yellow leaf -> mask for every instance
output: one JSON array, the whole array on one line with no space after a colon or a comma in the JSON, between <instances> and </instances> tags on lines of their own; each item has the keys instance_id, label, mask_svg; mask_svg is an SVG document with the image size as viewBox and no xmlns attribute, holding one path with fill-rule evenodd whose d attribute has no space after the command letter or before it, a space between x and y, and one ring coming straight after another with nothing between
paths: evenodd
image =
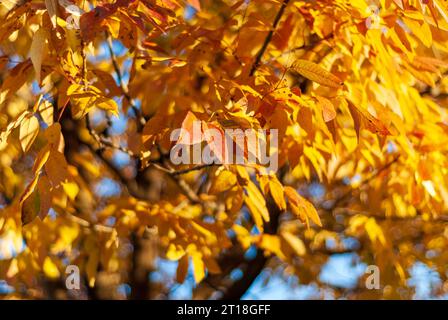
<instances>
[{"instance_id":1,"label":"yellow leaf","mask_svg":"<svg viewBox=\"0 0 448 320\"><path fill-rule=\"evenodd\" d=\"M250 233L247 229L240 225L235 224L232 228L232 229L235 233L239 242L240 242L243 248L246 249L252 244L252 239Z\"/></svg>"},{"instance_id":2,"label":"yellow leaf","mask_svg":"<svg viewBox=\"0 0 448 320\"><path fill-rule=\"evenodd\" d=\"M166 255L167 259L175 261L176 260L180 259L185 253L184 249L179 246L174 245L176 244L171 243L168 247Z\"/></svg>"},{"instance_id":3,"label":"yellow leaf","mask_svg":"<svg viewBox=\"0 0 448 320\"><path fill-rule=\"evenodd\" d=\"M262 219L263 214L256 204L255 203L253 199L248 196L245 196L244 199L245 203L249 210L256 225L260 231L263 231L263 217Z\"/></svg>"},{"instance_id":4,"label":"yellow leaf","mask_svg":"<svg viewBox=\"0 0 448 320\"><path fill-rule=\"evenodd\" d=\"M31 45L30 50L30 57L36 74L37 82L40 83L41 79L41 67L42 63L43 55L45 51L45 44L46 38L44 29L41 28L37 30L33 36Z\"/></svg>"},{"instance_id":5,"label":"yellow leaf","mask_svg":"<svg viewBox=\"0 0 448 320\"><path fill-rule=\"evenodd\" d=\"M70 199L70 200L75 201L75 199L79 191L79 188L77 184L73 182L62 182L62 186L65 192Z\"/></svg>"},{"instance_id":6,"label":"yellow leaf","mask_svg":"<svg viewBox=\"0 0 448 320\"><path fill-rule=\"evenodd\" d=\"M104 110L109 111L116 116L118 116L118 106L115 100L109 98L103 97L101 97L95 100L95 106Z\"/></svg>"},{"instance_id":7,"label":"yellow leaf","mask_svg":"<svg viewBox=\"0 0 448 320\"><path fill-rule=\"evenodd\" d=\"M248 181L248 183L245 189L247 193L247 195L246 199L249 198L253 200L253 204L257 207L258 211L261 215L264 221L269 222L270 218L269 213L266 207L266 203L265 199L257 187L252 181Z\"/></svg>"},{"instance_id":8,"label":"yellow leaf","mask_svg":"<svg viewBox=\"0 0 448 320\"><path fill-rule=\"evenodd\" d=\"M54 121L53 116L54 118L54 110L53 106L49 101L45 100L43 102L39 104L38 110L44 122L49 126L51 126L52 125Z\"/></svg>"},{"instance_id":9,"label":"yellow leaf","mask_svg":"<svg viewBox=\"0 0 448 320\"><path fill-rule=\"evenodd\" d=\"M341 80L336 76L314 63L306 60L299 59L293 64L292 69L306 78L310 80L318 83L324 86L335 88L340 88L343 84L342 80Z\"/></svg>"},{"instance_id":10,"label":"yellow leaf","mask_svg":"<svg viewBox=\"0 0 448 320\"><path fill-rule=\"evenodd\" d=\"M383 232L381 228L376 222L375 218L371 217L366 222L364 227L371 241L374 242L377 240L383 245L385 245L386 241Z\"/></svg>"},{"instance_id":11,"label":"yellow leaf","mask_svg":"<svg viewBox=\"0 0 448 320\"><path fill-rule=\"evenodd\" d=\"M282 250L282 245L280 237L276 235L264 234L262 234L259 241L258 246L263 249L278 256L281 260L286 260L286 257Z\"/></svg>"},{"instance_id":12,"label":"yellow leaf","mask_svg":"<svg viewBox=\"0 0 448 320\"><path fill-rule=\"evenodd\" d=\"M21 204L29 197L30 197L34 190L38 182L38 175L35 175L33 179L28 185L25 189L20 198L20 199L19 203Z\"/></svg>"},{"instance_id":13,"label":"yellow leaf","mask_svg":"<svg viewBox=\"0 0 448 320\"><path fill-rule=\"evenodd\" d=\"M299 213L301 218L303 218L302 214L309 218L316 224L319 226L322 226L319 215L313 205L307 200L298 194L296 190L289 186L285 186L284 189L286 195L289 201L292 206L292 208L297 209L296 214Z\"/></svg>"},{"instance_id":14,"label":"yellow leaf","mask_svg":"<svg viewBox=\"0 0 448 320\"><path fill-rule=\"evenodd\" d=\"M296 236L288 232L284 231L285 232L281 232L281 235L285 240L291 247L295 252L297 255L301 256L305 255L306 251L305 245L304 244L302 240Z\"/></svg>"},{"instance_id":15,"label":"yellow leaf","mask_svg":"<svg viewBox=\"0 0 448 320\"><path fill-rule=\"evenodd\" d=\"M33 115L29 115L23 119L20 125L19 133L19 137L22 149L24 152L28 151L37 136L39 132L39 122L37 118Z\"/></svg>"},{"instance_id":16,"label":"yellow leaf","mask_svg":"<svg viewBox=\"0 0 448 320\"><path fill-rule=\"evenodd\" d=\"M205 266L202 258L202 254L198 252L193 252L192 257L193 268L193 272L194 278L196 283L200 283L205 276Z\"/></svg>"},{"instance_id":17,"label":"yellow leaf","mask_svg":"<svg viewBox=\"0 0 448 320\"><path fill-rule=\"evenodd\" d=\"M244 186L248 183L250 179L249 175L246 170L245 167L237 165L235 167L237 172L238 182L240 185Z\"/></svg>"},{"instance_id":18,"label":"yellow leaf","mask_svg":"<svg viewBox=\"0 0 448 320\"><path fill-rule=\"evenodd\" d=\"M321 106L322 110L322 114L325 122L328 122L332 120L336 117L336 112L333 103L329 100L323 97L317 97L318 103Z\"/></svg>"},{"instance_id":19,"label":"yellow leaf","mask_svg":"<svg viewBox=\"0 0 448 320\"><path fill-rule=\"evenodd\" d=\"M60 273L56 265L51 259L50 257L46 257L44 261L43 268L43 270L45 274L48 278L55 279L56 279L60 277Z\"/></svg>"},{"instance_id":20,"label":"yellow leaf","mask_svg":"<svg viewBox=\"0 0 448 320\"><path fill-rule=\"evenodd\" d=\"M237 180L237 178L235 174L229 171L226 170L222 170L218 175L212 182L209 192L211 194L218 194L226 191L230 189L236 184Z\"/></svg>"},{"instance_id":21,"label":"yellow leaf","mask_svg":"<svg viewBox=\"0 0 448 320\"><path fill-rule=\"evenodd\" d=\"M270 176L269 179L269 187L271 195L278 207L282 211L286 209L286 203L284 197L284 192L282 184L279 182L276 176Z\"/></svg>"},{"instance_id":22,"label":"yellow leaf","mask_svg":"<svg viewBox=\"0 0 448 320\"><path fill-rule=\"evenodd\" d=\"M50 148L47 146L46 146L41 150L40 150L35 160L33 167L33 171L35 175L37 175L48 160L50 153Z\"/></svg>"}]
</instances>

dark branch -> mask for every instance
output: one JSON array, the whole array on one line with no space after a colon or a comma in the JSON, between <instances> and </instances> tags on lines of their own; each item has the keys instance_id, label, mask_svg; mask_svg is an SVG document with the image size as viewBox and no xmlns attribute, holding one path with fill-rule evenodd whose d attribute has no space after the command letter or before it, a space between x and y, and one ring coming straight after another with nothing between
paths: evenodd
<instances>
[{"instance_id":1,"label":"dark branch","mask_svg":"<svg viewBox=\"0 0 448 320\"><path fill-rule=\"evenodd\" d=\"M254 64L253 64L249 75L251 76L254 74L260 63L263 55L267 48L270 42L278 24L280 20L289 1L290 0L284 0L274 20L272 28L269 32L260 50L257 54Z\"/></svg>"}]
</instances>

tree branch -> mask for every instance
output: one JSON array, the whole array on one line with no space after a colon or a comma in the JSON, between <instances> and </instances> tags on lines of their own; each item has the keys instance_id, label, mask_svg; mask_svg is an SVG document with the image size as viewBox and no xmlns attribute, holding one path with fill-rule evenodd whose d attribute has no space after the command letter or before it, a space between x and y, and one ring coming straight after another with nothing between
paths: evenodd
<instances>
[{"instance_id":1,"label":"tree branch","mask_svg":"<svg viewBox=\"0 0 448 320\"><path fill-rule=\"evenodd\" d=\"M130 105L138 121L139 126L142 127L145 125L146 121L138 107L136 106L131 97L127 86L124 82L119 66L114 53L113 48L112 41L108 33L106 31L106 41L111 59L113 67L117 76L119 86L124 96Z\"/></svg>"},{"instance_id":2,"label":"tree branch","mask_svg":"<svg viewBox=\"0 0 448 320\"><path fill-rule=\"evenodd\" d=\"M249 76L253 76L261 61L262 57L268 46L270 42L278 24L283 14L286 7L289 2L289 0L284 0L274 20L272 28L269 32L260 50L257 55L254 63L251 68Z\"/></svg>"}]
</instances>

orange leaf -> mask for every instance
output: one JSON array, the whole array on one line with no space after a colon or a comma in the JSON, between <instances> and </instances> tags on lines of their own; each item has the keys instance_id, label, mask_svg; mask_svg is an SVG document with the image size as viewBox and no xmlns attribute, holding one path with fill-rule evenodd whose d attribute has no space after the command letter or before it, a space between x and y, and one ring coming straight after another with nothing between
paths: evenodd
<instances>
[{"instance_id":1,"label":"orange leaf","mask_svg":"<svg viewBox=\"0 0 448 320\"><path fill-rule=\"evenodd\" d=\"M292 69L306 78L310 80L318 83L324 86L335 88L340 88L343 84L342 80L341 80L336 76L314 63L306 60L299 59L293 64Z\"/></svg>"}]
</instances>

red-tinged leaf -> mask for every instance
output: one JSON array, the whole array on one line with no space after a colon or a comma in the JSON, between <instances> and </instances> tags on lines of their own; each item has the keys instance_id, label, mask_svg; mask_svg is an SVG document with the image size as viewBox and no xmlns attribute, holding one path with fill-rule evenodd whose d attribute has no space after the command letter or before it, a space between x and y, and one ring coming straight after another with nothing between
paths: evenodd
<instances>
[{"instance_id":1,"label":"red-tinged leaf","mask_svg":"<svg viewBox=\"0 0 448 320\"><path fill-rule=\"evenodd\" d=\"M103 27L104 20L112 15L121 7L126 7L135 0L118 0L113 3L107 3L103 5L99 5L92 10L82 15L80 19L80 26L81 36L84 41L89 42L97 35L99 30Z\"/></svg>"},{"instance_id":2,"label":"red-tinged leaf","mask_svg":"<svg viewBox=\"0 0 448 320\"><path fill-rule=\"evenodd\" d=\"M355 129L357 133L359 140L359 130L362 126L372 132L384 136L391 135L391 133L387 127L378 119L373 116L367 111L357 107L349 100L347 100L348 105L349 109L354 121L355 125Z\"/></svg>"},{"instance_id":3,"label":"red-tinged leaf","mask_svg":"<svg viewBox=\"0 0 448 320\"><path fill-rule=\"evenodd\" d=\"M215 124L211 123L205 123L204 121L203 126L204 134L204 138L207 143L208 148L213 152L213 156L221 163L226 163L226 157L227 149L224 130L219 126Z\"/></svg>"},{"instance_id":4,"label":"red-tinged leaf","mask_svg":"<svg viewBox=\"0 0 448 320\"><path fill-rule=\"evenodd\" d=\"M203 142L203 125L202 121L197 118L193 112L189 111L188 112L182 123L180 135L177 141L177 144L193 145L199 143Z\"/></svg>"},{"instance_id":5,"label":"red-tinged leaf","mask_svg":"<svg viewBox=\"0 0 448 320\"><path fill-rule=\"evenodd\" d=\"M289 201L292 206L292 209L298 209L293 211L294 213L298 213L300 218L305 216L310 219L319 226L322 226L319 215L313 205L307 200L300 195L299 195L297 191L291 187L285 185L284 190L285 194Z\"/></svg>"},{"instance_id":6,"label":"red-tinged leaf","mask_svg":"<svg viewBox=\"0 0 448 320\"><path fill-rule=\"evenodd\" d=\"M329 100L323 97L317 97L318 102L322 109L322 114L325 122L328 122L332 120L336 117L336 112L333 103Z\"/></svg>"},{"instance_id":7,"label":"red-tinged leaf","mask_svg":"<svg viewBox=\"0 0 448 320\"><path fill-rule=\"evenodd\" d=\"M182 283L184 282L188 272L189 261L189 257L186 253L178 262L178 264L176 274L176 280L178 283Z\"/></svg>"}]
</instances>

